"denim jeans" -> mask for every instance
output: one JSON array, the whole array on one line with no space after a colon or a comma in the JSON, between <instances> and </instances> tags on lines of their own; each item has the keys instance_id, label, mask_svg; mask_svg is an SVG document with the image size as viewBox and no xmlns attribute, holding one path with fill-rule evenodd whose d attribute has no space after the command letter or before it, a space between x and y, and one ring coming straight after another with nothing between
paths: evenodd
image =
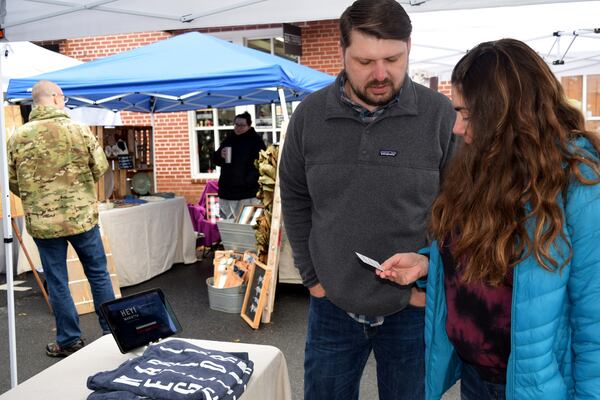
<instances>
[{"instance_id":1,"label":"denim jeans","mask_svg":"<svg viewBox=\"0 0 600 400\"><path fill-rule=\"evenodd\" d=\"M461 378L461 400L505 400L505 384L497 384L485 381L481 378L477 371L473 366L463 362Z\"/></svg>"},{"instance_id":2,"label":"denim jeans","mask_svg":"<svg viewBox=\"0 0 600 400\"><path fill-rule=\"evenodd\" d=\"M109 327L99 311L99 306L104 302L114 299L114 294L110 277L107 270L106 258L98 226L96 226L89 231L75 235L51 239L34 239L39 252L48 288L49 299L52 306L56 324L57 335L56 339L59 346L69 346L78 340L81 335L79 324L79 318L68 285L68 276L66 260L68 241L72 245L78 255L91 288L95 308L103 333L110 333Z\"/></svg>"},{"instance_id":3,"label":"denim jeans","mask_svg":"<svg viewBox=\"0 0 600 400\"><path fill-rule=\"evenodd\" d=\"M395 314L386 317L382 325L373 327L357 322L343 310L334 305L326 298L318 298L311 296L305 354L304 400L349 400L358 399L361 375L371 351L373 350L377 365L377 376L379 400L419 400L424 398L424 309L410 306Z\"/></svg>"}]
</instances>

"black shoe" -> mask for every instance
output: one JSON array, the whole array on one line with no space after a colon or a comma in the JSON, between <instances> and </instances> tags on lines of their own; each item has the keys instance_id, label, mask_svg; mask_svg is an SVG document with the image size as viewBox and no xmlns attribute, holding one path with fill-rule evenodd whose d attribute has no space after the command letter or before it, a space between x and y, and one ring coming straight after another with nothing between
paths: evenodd
<instances>
[{"instance_id":1,"label":"black shoe","mask_svg":"<svg viewBox=\"0 0 600 400\"><path fill-rule=\"evenodd\" d=\"M79 339L68 347L63 347L56 343L49 343L46 348L46 354L51 357L66 357L70 355L84 347L84 341L81 339Z\"/></svg>"}]
</instances>

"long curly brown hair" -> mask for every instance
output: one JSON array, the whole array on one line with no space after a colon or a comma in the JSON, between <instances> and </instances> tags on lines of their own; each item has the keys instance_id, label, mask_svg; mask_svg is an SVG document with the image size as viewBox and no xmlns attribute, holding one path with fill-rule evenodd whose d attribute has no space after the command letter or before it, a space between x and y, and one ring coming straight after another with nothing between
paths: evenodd
<instances>
[{"instance_id":1,"label":"long curly brown hair","mask_svg":"<svg viewBox=\"0 0 600 400\"><path fill-rule=\"evenodd\" d=\"M564 232L563 197L571 180L575 179L584 184L600 183L600 167L596 156L575 145L574 140L584 136L600 154L600 143L597 134L585 131L584 119L580 111L570 105L560 84L544 61L532 49L522 42L510 38L480 44L461 59L452 73L453 88L461 94L469 114L469 128L472 133L472 143L461 147L447 171L440 193L433 206L430 227L433 237L439 241L450 240L453 257L458 261L465 282L483 282L496 287L503 282L509 270L525 258L533 254L540 266L550 271L560 270L569 262L572 250ZM554 244L561 240L568 246L568 254L551 253ZM594 174L590 180L582 174L581 165L587 165Z\"/></svg>"}]
</instances>

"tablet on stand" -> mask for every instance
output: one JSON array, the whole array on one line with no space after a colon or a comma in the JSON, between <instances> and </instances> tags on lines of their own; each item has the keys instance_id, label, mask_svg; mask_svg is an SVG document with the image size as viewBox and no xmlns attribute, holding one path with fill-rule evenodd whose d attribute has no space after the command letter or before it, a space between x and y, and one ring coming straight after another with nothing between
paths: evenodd
<instances>
[{"instance_id":1,"label":"tablet on stand","mask_svg":"<svg viewBox=\"0 0 600 400\"><path fill-rule=\"evenodd\" d=\"M182 328L178 320L161 289L152 289L103 303L100 308L102 313L121 352L126 353L132 352L136 355L141 355L148 345L181 332Z\"/></svg>"}]
</instances>

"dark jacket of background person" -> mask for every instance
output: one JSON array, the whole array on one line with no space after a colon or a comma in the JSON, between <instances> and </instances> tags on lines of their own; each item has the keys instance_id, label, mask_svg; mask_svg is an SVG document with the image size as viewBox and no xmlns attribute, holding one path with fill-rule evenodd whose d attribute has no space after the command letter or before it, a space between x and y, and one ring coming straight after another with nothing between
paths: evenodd
<instances>
[{"instance_id":1,"label":"dark jacket of background person","mask_svg":"<svg viewBox=\"0 0 600 400\"><path fill-rule=\"evenodd\" d=\"M27 229L33 238L49 239L74 235L88 231L98 224L96 183L109 167L104 152L87 126L73 122L64 111L51 106L35 106L32 111L28 123L18 129L10 138L8 144L8 162L10 190L22 199Z\"/></svg>"},{"instance_id":2,"label":"dark jacket of background person","mask_svg":"<svg viewBox=\"0 0 600 400\"><path fill-rule=\"evenodd\" d=\"M219 197L228 200L238 200L257 197L256 196L259 187L258 184L259 173L253 162L258 159L260 151L266 149L264 142L252 126L248 131L240 135L230 134L223 142L217 151L213 153L212 159L215 164L221 167L219 182ZM227 164L221 156L221 150L225 147L231 147L231 163Z\"/></svg>"},{"instance_id":3,"label":"dark jacket of background person","mask_svg":"<svg viewBox=\"0 0 600 400\"><path fill-rule=\"evenodd\" d=\"M341 101L339 77L332 85L308 96L298 107L291 118L281 159L280 176L283 215L295 262L306 288L321 282L330 301L345 311L359 314L386 316L402 310L409 303L410 287L389 284L378 278L371 267L365 266L354 253L358 252L381 262L401 249L414 250L426 246L426 223L428 212L440 186L441 173L453 149L451 129L456 116L448 99L442 95L415 83L406 76L398 102L371 123L364 125L357 112Z\"/></svg>"}]
</instances>

